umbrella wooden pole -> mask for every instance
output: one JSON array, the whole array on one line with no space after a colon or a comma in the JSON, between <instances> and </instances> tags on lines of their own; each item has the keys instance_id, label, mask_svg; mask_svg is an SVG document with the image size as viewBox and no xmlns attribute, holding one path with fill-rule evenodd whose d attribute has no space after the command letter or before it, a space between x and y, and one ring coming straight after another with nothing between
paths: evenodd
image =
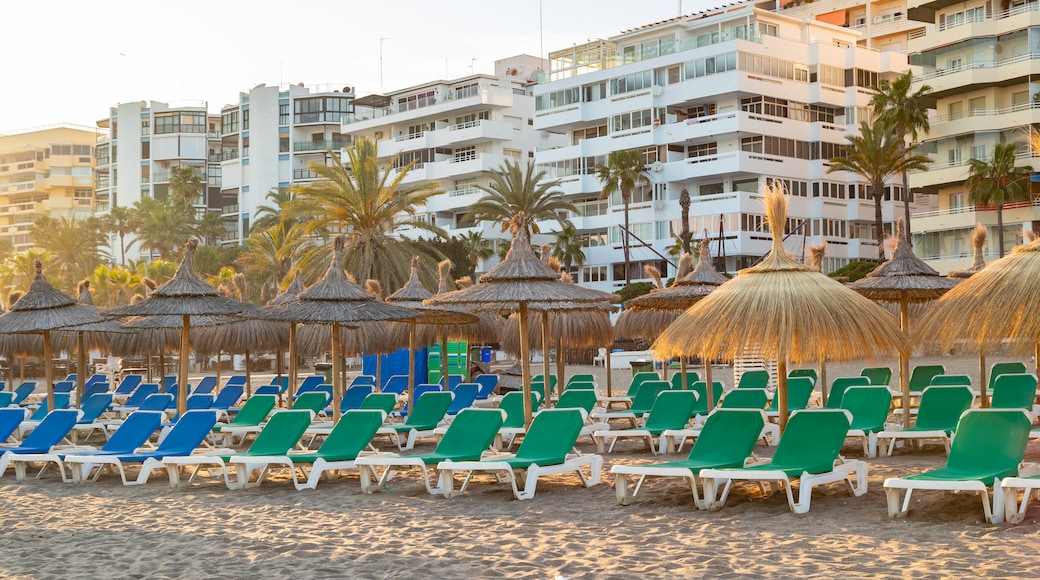
<instances>
[{"instance_id":1,"label":"umbrella wooden pole","mask_svg":"<svg viewBox=\"0 0 1040 580\"><path fill-rule=\"evenodd\" d=\"M444 390L449 390L448 373L449 375L448 354L448 347L447 332L446 328L442 328L440 334L441 356L441 380L443 384Z\"/></svg>"},{"instance_id":2,"label":"umbrella wooden pole","mask_svg":"<svg viewBox=\"0 0 1040 580\"><path fill-rule=\"evenodd\" d=\"M51 336L49 330L42 331L43 339L45 380L47 389L47 400L48 410L54 410L55 406L54 393L53 370L52 365L52 353Z\"/></svg>"},{"instance_id":3,"label":"umbrella wooden pole","mask_svg":"<svg viewBox=\"0 0 1040 580\"><path fill-rule=\"evenodd\" d=\"M547 406L551 406L552 394L552 388L550 372L549 349L549 337L550 333L549 331L548 312L544 310L541 313L541 332L543 363L543 387L545 394L545 400L543 404Z\"/></svg>"},{"instance_id":4,"label":"umbrella wooden pole","mask_svg":"<svg viewBox=\"0 0 1040 580\"><path fill-rule=\"evenodd\" d=\"M785 430L788 421L789 411L787 384L787 361L778 357L777 366L777 383L778 383L776 395L778 398L779 424L781 433ZM709 397L709 406L711 401Z\"/></svg>"},{"instance_id":5,"label":"umbrella wooden pole","mask_svg":"<svg viewBox=\"0 0 1040 580\"><path fill-rule=\"evenodd\" d=\"M294 400L297 386L297 377L298 371L297 364L298 364L296 352L296 323L291 323L289 330L289 342L288 379L289 384L288 389L289 401Z\"/></svg>"},{"instance_id":6,"label":"umbrella wooden pole","mask_svg":"<svg viewBox=\"0 0 1040 580\"><path fill-rule=\"evenodd\" d=\"M83 399L85 392L86 366L86 339L83 331L77 331L77 398L78 406L82 408Z\"/></svg>"},{"instance_id":7,"label":"umbrella wooden pole","mask_svg":"<svg viewBox=\"0 0 1040 580\"><path fill-rule=\"evenodd\" d=\"M376 385L381 385L382 383L381 379L382 369L381 370L382 362L382 354L378 353L375 356L375 381Z\"/></svg>"},{"instance_id":8,"label":"umbrella wooden pole","mask_svg":"<svg viewBox=\"0 0 1040 580\"><path fill-rule=\"evenodd\" d=\"M980 350L978 359L980 380L980 403L983 408L989 407L989 399L987 391L988 381L987 382L986 356L984 351Z\"/></svg>"},{"instance_id":9,"label":"umbrella wooden pole","mask_svg":"<svg viewBox=\"0 0 1040 580\"><path fill-rule=\"evenodd\" d=\"M682 390L689 390L689 386L688 381L686 363L686 357L681 355L680 360L680 366L681 380Z\"/></svg>"},{"instance_id":10,"label":"umbrella wooden pole","mask_svg":"<svg viewBox=\"0 0 1040 580\"><path fill-rule=\"evenodd\" d=\"M1035 346L1034 359L1034 373L1040 376L1040 342L1037 342Z\"/></svg>"},{"instance_id":11,"label":"umbrella wooden pole","mask_svg":"<svg viewBox=\"0 0 1040 580\"><path fill-rule=\"evenodd\" d=\"M662 376L663 380L669 380L669 375L670 359L668 360L662 361Z\"/></svg>"},{"instance_id":12,"label":"umbrella wooden pole","mask_svg":"<svg viewBox=\"0 0 1040 580\"><path fill-rule=\"evenodd\" d=\"M250 358L250 352L247 348L244 351L244 367L246 379L246 385L245 383L246 392L246 396L248 400L252 395L251 379Z\"/></svg>"},{"instance_id":13,"label":"umbrella wooden pole","mask_svg":"<svg viewBox=\"0 0 1040 580\"><path fill-rule=\"evenodd\" d=\"M165 389L165 336L160 343L159 358L159 384ZM150 362L148 366L150 367Z\"/></svg>"},{"instance_id":14,"label":"umbrella wooden pole","mask_svg":"<svg viewBox=\"0 0 1040 580\"><path fill-rule=\"evenodd\" d=\"M562 336L556 336L556 353L557 375L557 385L561 390L561 395L565 385L565 365L566 361L563 348L563 340Z\"/></svg>"},{"instance_id":15,"label":"umbrella wooden pole","mask_svg":"<svg viewBox=\"0 0 1040 580\"><path fill-rule=\"evenodd\" d=\"M341 403L343 392L343 380L341 374L342 360L341 353L342 347L339 332L339 324L333 322L332 327L332 348L333 360L332 364L333 388L333 414L334 422L338 424L341 414Z\"/></svg>"},{"instance_id":16,"label":"umbrella wooden pole","mask_svg":"<svg viewBox=\"0 0 1040 580\"><path fill-rule=\"evenodd\" d=\"M828 397L828 387L826 371L826 358L820 361L820 371L819 378L821 389L821 400L824 407L826 406Z\"/></svg>"},{"instance_id":17,"label":"umbrella wooden pole","mask_svg":"<svg viewBox=\"0 0 1040 580\"><path fill-rule=\"evenodd\" d=\"M606 373L606 381L607 397L612 397L612 381L611 358L612 345L609 345L604 356L604 361Z\"/></svg>"},{"instance_id":18,"label":"umbrella wooden pole","mask_svg":"<svg viewBox=\"0 0 1040 580\"><path fill-rule=\"evenodd\" d=\"M899 357L900 389L902 396L903 422L904 428L909 428L910 424L910 396L909 373L909 363L908 356L900 351ZM905 336L909 331L909 319L908 300L904 295L900 305L900 326Z\"/></svg>"},{"instance_id":19,"label":"umbrella wooden pole","mask_svg":"<svg viewBox=\"0 0 1040 580\"><path fill-rule=\"evenodd\" d=\"M410 327L409 332L409 349L408 372L407 395L409 409L414 408L415 361L416 338L417 324L413 318L409 323Z\"/></svg>"},{"instance_id":20,"label":"umbrella wooden pole","mask_svg":"<svg viewBox=\"0 0 1040 580\"><path fill-rule=\"evenodd\" d=\"M713 410L715 397L714 396L714 382L712 376L712 366L710 358L705 358L704 362L705 378L705 391L707 399L707 408L709 413Z\"/></svg>"},{"instance_id":21,"label":"umbrella wooden pole","mask_svg":"<svg viewBox=\"0 0 1040 580\"><path fill-rule=\"evenodd\" d=\"M222 350L218 349L217 356L216 367L217 365L216 374L217 388L218 394L222 387Z\"/></svg>"},{"instance_id":22,"label":"umbrella wooden pole","mask_svg":"<svg viewBox=\"0 0 1040 580\"><path fill-rule=\"evenodd\" d=\"M284 395L282 389L282 375L283 377L282 368L283 362L282 357L282 353L279 348L276 352L276 377L279 390L279 404L284 407Z\"/></svg>"},{"instance_id":23,"label":"umbrella wooden pole","mask_svg":"<svg viewBox=\"0 0 1040 580\"><path fill-rule=\"evenodd\" d=\"M531 423L533 419L533 411L531 397L530 355L529 350L528 322L527 318L528 314L527 303L522 301L519 306L519 311L518 315L519 321L520 345L521 372L525 430L530 428Z\"/></svg>"},{"instance_id":24,"label":"umbrella wooden pole","mask_svg":"<svg viewBox=\"0 0 1040 580\"><path fill-rule=\"evenodd\" d=\"M178 388L177 407L178 415L183 415L186 411L186 405L188 394L188 387L189 357L191 349L190 338L190 317L183 314L180 341L180 347Z\"/></svg>"}]
</instances>

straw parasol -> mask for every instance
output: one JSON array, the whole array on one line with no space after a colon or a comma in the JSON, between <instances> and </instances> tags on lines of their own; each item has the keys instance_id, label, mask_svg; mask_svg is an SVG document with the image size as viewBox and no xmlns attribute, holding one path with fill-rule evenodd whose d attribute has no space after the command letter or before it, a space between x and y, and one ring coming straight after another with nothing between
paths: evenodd
<instances>
[{"instance_id":1,"label":"straw parasol","mask_svg":"<svg viewBox=\"0 0 1040 580\"><path fill-rule=\"evenodd\" d=\"M266 310L267 318L292 322L331 325L331 342L333 355L333 404L334 420L338 423L344 384L340 371L341 361L340 325L355 326L359 323L369 321L383 321L406 320L418 316L414 310L378 301L361 287L349 279L342 267L344 255L345 236L341 234L336 236L333 246L333 254L330 266L320 280L300 293L295 299Z\"/></svg>"},{"instance_id":2,"label":"straw parasol","mask_svg":"<svg viewBox=\"0 0 1040 580\"><path fill-rule=\"evenodd\" d=\"M100 349L109 347L111 335L127 333L117 322L109 320L103 320L99 322L71 327L55 331L54 338L63 350L71 351L75 348L77 355L77 363L76 384L77 400L81 406L85 389L87 361L86 356L88 349ZM90 280L83 280L79 286L79 304L92 308L101 316L100 310L94 304L90 290Z\"/></svg>"},{"instance_id":3,"label":"straw parasol","mask_svg":"<svg viewBox=\"0 0 1040 580\"><path fill-rule=\"evenodd\" d=\"M191 351L191 340L190 333L192 316L211 315L225 316L241 314L249 308L248 304L222 296L213 286L199 279L193 269L194 255L199 242L194 236L187 241L182 261L173 277L150 293L146 299L137 303L110 310L109 315L115 317L150 316L177 316L181 318L180 347L180 366L178 376L177 411L181 414L185 413L188 394L188 355Z\"/></svg>"},{"instance_id":4,"label":"straw parasol","mask_svg":"<svg viewBox=\"0 0 1040 580\"><path fill-rule=\"evenodd\" d=\"M914 343L943 352L960 349L976 349L982 354L1002 346L1015 356L1040 355L1040 317L1036 316L1040 301L1040 286L1036 282L1040 274L1040 241L1032 241L1015 247L1010 254L989 264L983 269L962 282L939 299L922 318L913 331ZM985 389L987 382L983 380L981 388Z\"/></svg>"},{"instance_id":5,"label":"straw parasol","mask_svg":"<svg viewBox=\"0 0 1040 580\"><path fill-rule=\"evenodd\" d=\"M447 361L446 346L448 325L461 325L474 323L478 320L476 316L456 308L423 306L423 301L433 297L433 293L422 286L418 276L419 256L412 256L410 277L407 283L387 298L387 302L414 309L420 316L405 323L398 323L391 326L390 342L400 346L403 332L407 334L404 342L409 351L408 368L408 403L410 409L414 403L415 363L415 353L419 340L418 329L420 324L423 328L444 327L442 357L442 375L447 377ZM427 345L436 343L438 336L434 333L423 333L422 344ZM450 266L450 261L445 260L440 263L439 267L442 283Z\"/></svg>"},{"instance_id":6,"label":"straw parasol","mask_svg":"<svg viewBox=\"0 0 1040 580\"><path fill-rule=\"evenodd\" d=\"M982 270L986 264L984 257L984 251L988 235L988 230L985 225L978 223L973 231L972 240L974 251L974 257L972 265L967 268L949 272L948 277L961 279L968 278Z\"/></svg>"},{"instance_id":7,"label":"straw parasol","mask_svg":"<svg viewBox=\"0 0 1040 580\"><path fill-rule=\"evenodd\" d=\"M891 258L859 280L850 284L849 287L869 299L880 302L896 303L900 305L900 327L905 336L909 337L910 329L909 304L928 302L935 300L957 285L957 280L940 276L938 272L926 264L914 254L904 229L901 219L897 225L897 243ZM909 404L909 351L900 354L899 361L900 389L902 393L902 400L904 427L908 427L910 419Z\"/></svg>"},{"instance_id":8,"label":"straw parasol","mask_svg":"<svg viewBox=\"0 0 1040 580\"><path fill-rule=\"evenodd\" d=\"M43 352L48 408L54 410L54 393L51 331L63 327L100 322L101 320L96 308L82 305L53 287L43 276L41 263L38 259L35 263L35 274L28 291L7 312L0 316L0 334L13 333L42 333L43 343Z\"/></svg>"},{"instance_id":9,"label":"straw parasol","mask_svg":"<svg viewBox=\"0 0 1040 580\"><path fill-rule=\"evenodd\" d=\"M529 426L532 419L532 411L530 402L531 384L529 347L527 340L528 308L531 303L558 304L561 310L572 309L583 304L596 303L610 303L611 294L561 282L553 270L535 256L527 230L522 227L516 229L509 251L505 259L482 276L479 284L458 290L438 295L428 301L426 305L470 305L479 310L518 311L519 320L521 372L524 396L525 425Z\"/></svg>"},{"instance_id":10,"label":"straw parasol","mask_svg":"<svg viewBox=\"0 0 1040 580\"><path fill-rule=\"evenodd\" d=\"M730 361L750 350L758 350L764 357L777 360L778 369L778 390L781 429L785 427L788 413L787 396L787 364L821 360L824 356L835 361L906 350L905 340L894 318L880 307L808 265L798 263L784 251L782 236L787 213L787 200L781 189L766 185L764 193L765 208L772 235L772 250L760 263L744 270L681 315L654 343L655 356L664 360L676 356L693 356Z\"/></svg>"},{"instance_id":11,"label":"straw parasol","mask_svg":"<svg viewBox=\"0 0 1040 580\"><path fill-rule=\"evenodd\" d=\"M236 320L223 324L215 324L201 330L193 340L195 351L204 356L225 351L244 354L246 361L245 365L247 397L252 395L249 357L251 352L275 352L280 353L289 346L289 326L283 322L258 318L249 318L241 320ZM263 316L261 309L257 309L251 316ZM278 367L280 373L280 361Z\"/></svg>"}]
</instances>

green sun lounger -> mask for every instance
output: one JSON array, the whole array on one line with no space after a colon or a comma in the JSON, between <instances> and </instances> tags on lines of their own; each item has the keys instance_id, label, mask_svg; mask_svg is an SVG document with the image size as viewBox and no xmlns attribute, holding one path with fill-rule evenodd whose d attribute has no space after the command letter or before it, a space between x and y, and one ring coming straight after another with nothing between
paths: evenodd
<instances>
[{"instance_id":1,"label":"green sun lounger","mask_svg":"<svg viewBox=\"0 0 1040 580\"><path fill-rule=\"evenodd\" d=\"M246 434L256 432L256 428L260 426L267 418L277 403L278 396L273 395L255 395L246 400L241 409L229 423L213 426L214 435L222 436L224 447L232 447L235 442L234 439L237 435L241 441Z\"/></svg>"},{"instance_id":2,"label":"green sun lounger","mask_svg":"<svg viewBox=\"0 0 1040 580\"><path fill-rule=\"evenodd\" d=\"M950 436L956 428L960 417L971 405L974 399L974 393L967 386L929 386L921 394L921 399L915 423L911 427L903 429L896 426L879 432L877 436L879 440L890 439L886 455L891 455L898 441L913 441L938 440L943 443L948 454L950 447Z\"/></svg>"},{"instance_id":3,"label":"green sun lounger","mask_svg":"<svg viewBox=\"0 0 1040 580\"><path fill-rule=\"evenodd\" d=\"M660 436L667 430L683 429L691 420L691 414L697 400L697 394L693 391L681 391L667 390L659 393L656 400L641 427L621 430L597 430L593 434L599 453L612 452L618 439L629 438L638 438L644 441L647 449L657 454L654 444L654 438L659 440L660 453L672 452L666 445L666 439Z\"/></svg>"},{"instance_id":4,"label":"green sun lounger","mask_svg":"<svg viewBox=\"0 0 1040 580\"><path fill-rule=\"evenodd\" d=\"M453 399L453 393L449 391L431 391L424 394L416 401L414 410L407 415L404 423L386 426L379 429L377 434L389 436L398 448L403 450L412 449L416 441L421 437L433 436L435 428L444 420ZM402 435L407 435L406 439L402 439Z\"/></svg>"},{"instance_id":5,"label":"green sun lounger","mask_svg":"<svg viewBox=\"0 0 1040 580\"><path fill-rule=\"evenodd\" d=\"M634 429L637 425L637 420L650 412L660 393L671 389L670 382L662 380L648 380L641 383L627 410L610 412L606 410L596 413L595 417L598 421L606 422L612 419L628 419Z\"/></svg>"},{"instance_id":6,"label":"green sun lounger","mask_svg":"<svg viewBox=\"0 0 1040 580\"><path fill-rule=\"evenodd\" d=\"M878 433L884 430L892 402L892 393L886 386L857 386L846 389L842 401L842 409L848 410L852 417L847 437L861 439L863 446L864 454L869 458L874 458L877 454Z\"/></svg>"},{"instance_id":7,"label":"green sun lounger","mask_svg":"<svg viewBox=\"0 0 1040 580\"><path fill-rule=\"evenodd\" d=\"M869 377L861 376L856 377L843 377L835 378L829 391L825 408L836 409L841 408L842 399L847 389L856 386L869 386L872 384Z\"/></svg>"}]
</instances>

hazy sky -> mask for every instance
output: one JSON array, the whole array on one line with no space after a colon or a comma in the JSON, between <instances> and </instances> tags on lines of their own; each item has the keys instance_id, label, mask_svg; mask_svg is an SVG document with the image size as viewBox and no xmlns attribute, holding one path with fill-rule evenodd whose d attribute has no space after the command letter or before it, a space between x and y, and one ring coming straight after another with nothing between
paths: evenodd
<instances>
[{"instance_id":1,"label":"hazy sky","mask_svg":"<svg viewBox=\"0 0 1040 580\"><path fill-rule=\"evenodd\" d=\"M712 0L459 0L334 1L318 0L182 0L162 3L149 0L55 1L14 0L4 3L0 53L5 56L0 72L0 133L61 122L92 126L118 103L142 100L207 102L211 113L238 100L238 92L262 83L355 86L359 96L380 91L380 37L382 41L382 89L389 91L436 79L493 72L494 60L522 53L539 55L590 39L608 37L626 29L676 16L725 3Z\"/></svg>"}]
</instances>

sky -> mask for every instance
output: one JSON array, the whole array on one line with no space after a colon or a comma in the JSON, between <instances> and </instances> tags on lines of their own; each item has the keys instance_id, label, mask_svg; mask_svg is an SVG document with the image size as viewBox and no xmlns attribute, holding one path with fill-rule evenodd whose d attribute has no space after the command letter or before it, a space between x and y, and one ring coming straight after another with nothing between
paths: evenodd
<instances>
[{"instance_id":1,"label":"sky","mask_svg":"<svg viewBox=\"0 0 1040 580\"><path fill-rule=\"evenodd\" d=\"M730 2L710 0L397 0L393 2L337 0L236 0L157 2L150 0L104 0L97 2L57 0L14 0L4 5L4 31L0 36L4 64L0 69L0 134L59 122L92 127L116 104L150 99L173 104L206 102L210 112L218 112L222 106L238 102L238 93L261 84L302 83L306 86L355 87L358 96L405 88L435 79L456 78L472 73L493 73L495 60L519 54L539 55L597 38L606 38L627 29Z\"/></svg>"}]
</instances>

